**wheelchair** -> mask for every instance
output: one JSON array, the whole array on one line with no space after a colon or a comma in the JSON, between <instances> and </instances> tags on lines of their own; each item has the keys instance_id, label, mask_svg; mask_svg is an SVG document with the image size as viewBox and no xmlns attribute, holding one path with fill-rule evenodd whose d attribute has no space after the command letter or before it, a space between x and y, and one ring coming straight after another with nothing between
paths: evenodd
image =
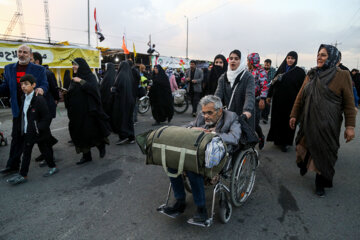
<instances>
[{"instance_id":1,"label":"wheelchair","mask_svg":"<svg viewBox=\"0 0 360 240\"><path fill-rule=\"evenodd\" d=\"M210 179L204 178L204 182L211 182L210 184L215 187L213 189L210 217L203 223L196 222L191 219L187 220L189 224L205 227L209 227L213 224L215 213L216 195L218 195L218 216L220 221L225 224L230 221L233 207L239 207L243 205L251 194L255 183L256 173L256 169L259 163L257 150L255 150L254 146L243 146L233 151L233 152L226 160L226 162L221 172L216 177L215 182ZM165 203L158 207L157 211L173 218L177 216L171 216L164 213L163 209L168 206L169 201L172 189L171 183L170 182ZM191 187L185 173L182 174L185 188L191 194Z\"/></svg>"}]
</instances>

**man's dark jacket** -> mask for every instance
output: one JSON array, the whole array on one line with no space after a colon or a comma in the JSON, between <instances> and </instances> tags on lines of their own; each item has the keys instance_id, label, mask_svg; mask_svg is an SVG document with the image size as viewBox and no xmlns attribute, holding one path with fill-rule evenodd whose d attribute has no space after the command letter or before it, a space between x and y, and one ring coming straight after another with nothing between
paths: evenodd
<instances>
[{"instance_id":1,"label":"man's dark jacket","mask_svg":"<svg viewBox=\"0 0 360 240\"><path fill-rule=\"evenodd\" d=\"M17 82L16 77L17 67L18 63L14 63L5 66L4 73L4 78L5 78L3 82L0 86L0 94L10 94L11 101L10 99L13 117L18 117L20 112L19 107L17 100ZM31 74L35 77L37 82L36 85L37 88L41 88L44 90L44 94L46 94L48 87L48 83L46 77L45 68L41 66L33 64L34 63L29 63L26 69L26 74Z\"/></svg>"}]
</instances>

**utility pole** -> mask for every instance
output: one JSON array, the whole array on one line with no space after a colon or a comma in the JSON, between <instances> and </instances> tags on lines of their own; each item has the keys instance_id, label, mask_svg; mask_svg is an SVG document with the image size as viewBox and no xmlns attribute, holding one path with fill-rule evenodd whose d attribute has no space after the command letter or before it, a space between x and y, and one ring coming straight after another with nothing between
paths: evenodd
<instances>
[{"instance_id":1,"label":"utility pole","mask_svg":"<svg viewBox=\"0 0 360 240\"><path fill-rule=\"evenodd\" d=\"M90 46L90 7L89 0L87 1L88 9L88 46Z\"/></svg>"},{"instance_id":2,"label":"utility pole","mask_svg":"<svg viewBox=\"0 0 360 240\"><path fill-rule=\"evenodd\" d=\"M188 42L189 28L189 20L187 16L187 33L186 48L186 57L188 60Z\"/></svg>"}]
</instances>

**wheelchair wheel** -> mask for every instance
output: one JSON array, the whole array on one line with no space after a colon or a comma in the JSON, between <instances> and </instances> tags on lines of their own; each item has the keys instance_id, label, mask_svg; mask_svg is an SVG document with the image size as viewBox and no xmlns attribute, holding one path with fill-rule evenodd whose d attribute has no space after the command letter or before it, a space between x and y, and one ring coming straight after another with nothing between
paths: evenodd
<instances>
[{"instance_id":1,"label":"wheelchair wheel","mask_svg":"<svg viewBox=\"0 0 360 240\"><path fill-rule=\"evenodd\" d=\"M226 195L223 195L220 200L220 204L218 212L220 221L225 224L228 223L231 217L232 213L232 206L230 202L229 202L225 196ZM226 193L221 193L224 194Z\"/></svg>"},{"instance_id":2,"label":"wheelchair wheel","mask_svg":"<svg viewBox=\"0 0 360 240\"><path fill-rule=\"evenodd\" d=\"M256 174L257 161L256 159L257 157L255 152L251 150L248 150L240 154L236 160L235 164L233 168L230 186L231 203L236 207L241 206L247 199L251 193L255 182Z\"/></svg>"},{"instance_id":3,"label":"wheelchair wheel","mask_svg":"<svg viewBox=\"0 0 360 240\"><path fill-rule=\"evenodd\" d=\"M184 174L183 172L182 177L184 183L184 187L187 192L192 193L192 191L191 187L190 182L185 173Z\"/></svg>"},{"instance_id":4,"label":"wheelchair wheel","mask_svg":"<svg viewBox=\"0 0 360 240\"><path fill-rule=\"evenodd\" d=\"M225 206L224 207L220 207L219 210L219 217L221 222L225 224L228 223L231 217L232 213L232 206L230 202L226 202Z\"/></svg>"}]
</instances>

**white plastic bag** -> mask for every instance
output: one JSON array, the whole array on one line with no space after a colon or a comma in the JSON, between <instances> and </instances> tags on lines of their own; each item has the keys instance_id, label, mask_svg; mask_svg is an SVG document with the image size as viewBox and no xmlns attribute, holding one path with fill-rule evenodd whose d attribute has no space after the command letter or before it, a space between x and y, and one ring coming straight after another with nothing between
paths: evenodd
<instances>
[{"instance_id":1,"label":"white plastic bag","mask_svg":"<svg viewBox=\"0 0 360 240\"><path fill-rule=\"evenodd\" d=\"M224 157L226 153L225 147L221 138L219 137L214 137L211 142L208 143L206 148L205 155L205 167L207 168L211 168L218 165L220 162Z\"/></svg>"}]
</instances>

